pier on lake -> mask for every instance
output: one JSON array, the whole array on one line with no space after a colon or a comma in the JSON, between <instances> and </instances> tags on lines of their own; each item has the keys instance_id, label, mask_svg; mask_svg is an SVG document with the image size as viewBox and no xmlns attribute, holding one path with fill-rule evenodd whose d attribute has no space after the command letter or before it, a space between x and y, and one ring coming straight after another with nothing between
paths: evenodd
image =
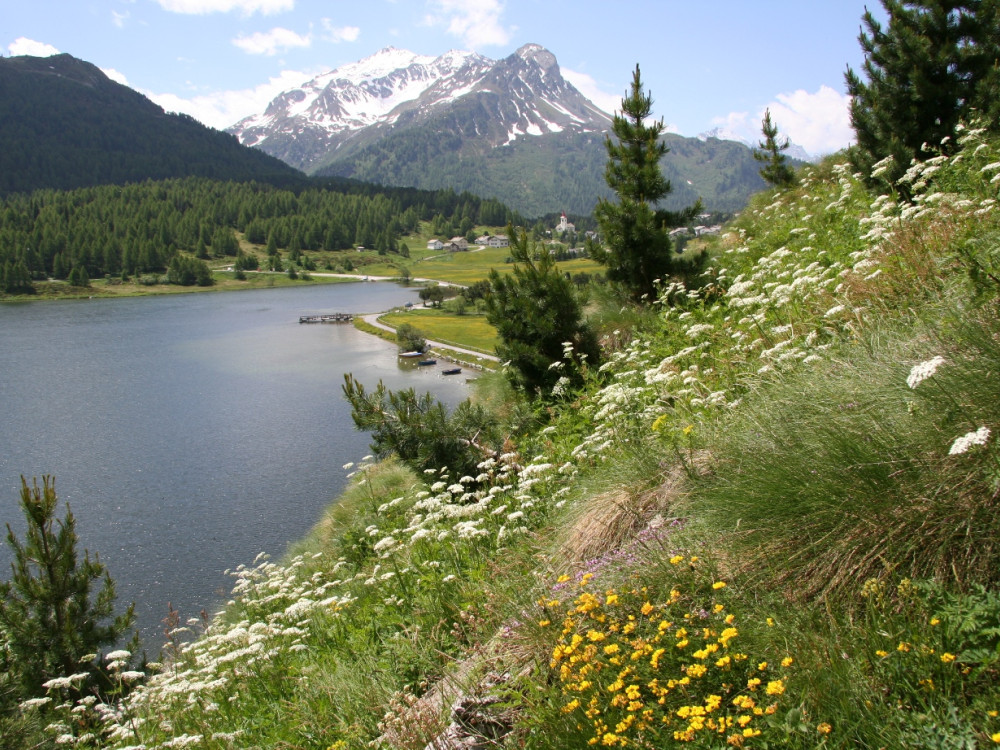
<instances>
[{"instance_id":1,"label":"pier on lake","mask_svg":"<svg viewBox=\"0 0 1000 750\"><path fill-rule=\"evenodd\" d=\"M310 315L300 316L299 321L300 324L307 323L353 323L354 315L350 313L327 313L329 314Z\"/></svg>"}]
</instances>

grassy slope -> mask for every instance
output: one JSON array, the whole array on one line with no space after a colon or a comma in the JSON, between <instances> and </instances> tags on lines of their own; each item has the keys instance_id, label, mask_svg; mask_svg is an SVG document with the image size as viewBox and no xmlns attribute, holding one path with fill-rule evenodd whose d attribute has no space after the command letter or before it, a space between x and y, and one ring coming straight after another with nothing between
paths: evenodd
<instances>
[{"instance_id":1,"label":"grassy slope","mask_svg":"<svg viewBox=\"0 0 1000 750\"><path fill-rule=\"evenodd\" d=\"M433 340L479 350L488 353L493 353L497 340L496 330L487 322L485 316L468 314L460 316L441 310L425 310L417 308L409 312L391 313L379 317L383 323L395 327L407 323L415 327L427 337Z\"/></svg>"},{"instance_id":2,"label":"grassy slope","mask_svg":"<svg viewBox=\"0 0 1000 750\"><path fill-rule=\"evenodd\" d=\"M667 288L660 313L639 329L608 331L609 360L586 388L549 410L544 430L511 436L508 452L483 462L481 476L417 475L392 461L355 467L356 482L289 561L236 571L237 587L224 618L187 646L178 644L169 668L132 694L125 710L100 720L90 707L77 713L112 734L77 746L218 747L424 747L450 719L450 707L460 692L500 681L511 747L665 746L680 740L698 747L980 747L1000 742L997 513L1000 406L994 242L1000 234L992 176L1000 166L1000 147L971 135L961 160L933 161L910 176L921 198L914 207L874 198L846 168L829 163L809 171L797 191L760 197L731 228L700 295ZM40 724L58 720L59 709L48 709Z\"/></svg>"}]
</instances>

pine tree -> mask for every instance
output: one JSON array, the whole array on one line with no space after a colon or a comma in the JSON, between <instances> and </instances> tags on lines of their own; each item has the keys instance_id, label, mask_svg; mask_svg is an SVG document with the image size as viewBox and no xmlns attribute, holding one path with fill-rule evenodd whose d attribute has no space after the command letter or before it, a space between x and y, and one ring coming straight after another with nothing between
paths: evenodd
<instances>
[{"instance_id":1,"label":"pine tree","mask_svg":"<svg viewBox=\"0 0 1000 750\"><path fill-rule=\"evenodd\" d=\"M671 193L671 185L661 171L660 160L669 150L660 137L664 129L662 120L646 124L652 112L652 97L643 93L639 67L637 64L629 94L622 100L622 111L613 117L612 130L618 142L606 137L608 157L605 173L606 184L617 194L618 203L601 198L595 209L595 215L600 225L606 247L598 247L594 257L608 268L606 275L610 281L621 283L635 299L655 294L656 282L694 270L673 252L669 233L671 229L684 224L701 210L700 201L685 211L674 213L658 208L658 204Z\"/></svg>"},{"instance_id":2,"label":"pine tree","mask_svg":"<svg viewBox=\"0 0 1000 750\"><path fill-rule=\"evenodd\" d=\"M557 269L554 257L545 247L539 251L530 246L527 234L508 227L507 232L511 239L510 252L514 262L512 273L502 275L494 269L489 273L490 291L486 297L487 320L496 327L500 342L495 349L501 360L510 362L509 374L512 381L530 395L547 394L561 377L568 377L571 382L579 383L582 364L597 366L599 354L596 335L583 318L583 312L570 279ZM552 367L553 363L564 363L568 343L572 345L573 367Z\"/></svg>"},{"instance_id":3,"label":"pine tree","mask_svg":"<svg viewBox=\"0 0 1000 750\"><path fill-rule=\"evenodd\" d=\"M68 507L64 521L56 520L57 499L53 478L44 476L41 490L35 481L30 488L22 476L21 507L28 522L24 544L17 538L9 525L7 541L14 554L11 580L0 583L0 628L6 639L11 661L25 695L43 695L42 684L52 678L93 671L94 663L80 663L85 656L93 657L101 648L115 644L133 626L135 605L130 605L123 614L112 618L116 595L114 583L103 564L85 550L83 561L77 560L75 518ZM99 581L103 582L92 600L92 588Z\"/></svg>"},{"instance_id":4,"label":"pine tree","mask_svg":"<svg viewBox=\"0 0 1000 750\"><path fill-rule=\"evenodd\" d=\"M781 188L793 185L796 181L794 171L788 163L787 158L783 152L789 148L790 142L786 137L783 142L779 142L777 126L773 122L768 108L762 121L762 134L766 140L758 142L759 148L753 150L754 159L765 164L759 171L761 176L773 186Z\"/></svg>"},{"instance_id":5,"label":"pine tree","mask_svg":"<svg viewBox=\"0 0 1000 750\"><path fill-rule=\"evenodd\" d=\"M866 58L863 66L866 82L849 67L845 75L848 92L852 98L850 113L858 144L851 153L854 167L869 176L875 163L892 156L892 162L883 173L884 184L893 185L913 159L921 160L933 154L924 151L923 146L950 152L958 122L977 113L993 118L987 125L996 128L997 69L1000 64L999 5L995 0L881 0L889 20L885 29L869 10L863 16L865 29L858 37Z\"/></svg>"}]
</instances>

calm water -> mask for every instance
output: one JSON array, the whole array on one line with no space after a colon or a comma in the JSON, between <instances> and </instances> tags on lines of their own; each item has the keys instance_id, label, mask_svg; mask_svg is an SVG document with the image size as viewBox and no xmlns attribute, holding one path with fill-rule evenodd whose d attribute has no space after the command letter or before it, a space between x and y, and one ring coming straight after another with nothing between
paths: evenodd
<instances>
[{"instance_id":1,"label":"calm water","mask_svg":"<svg viewBox=\"0 0 1000 750\"><path fill-rule=\"evenodd\" d=\"M223 571L251 561L262 550L279 557L289 543L303 536L346 482L343 464L368 454L368 436L355 430L341 392L343 373L352 372L368 387L383 379L391 387L430 391L451 405L465 397L464 379L441 377L439 368L401 369L394 346L345 325L299 325L298 315L336 311L375 312L416 299L415 291L380 282L284 289L111 300L0 304L0 523L10 523L20 538L24 527L18 503L21 476L54 475L61 506L68 500L76 517L81 546L98 553L118 585L119 603L135 601L144 644L153 656L160 646L159 624L170 601L184 619L219 605L232 583ZM0 578L9 579L11 552L0 544Z\"/></svg>"}]
</instances>

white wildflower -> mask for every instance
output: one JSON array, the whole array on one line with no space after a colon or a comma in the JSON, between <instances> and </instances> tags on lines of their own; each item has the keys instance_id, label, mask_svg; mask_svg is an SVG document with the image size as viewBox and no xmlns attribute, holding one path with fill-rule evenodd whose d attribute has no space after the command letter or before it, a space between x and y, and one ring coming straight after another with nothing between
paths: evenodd
<instances>
[{"instance_id":1,"label":"white wildflower","mask_svg":"<svg viewBox=\"0 0 1000 750\"><path fill-rule=\"evenodd\" d=\"M949 455L954 455L966 453L971 447L978 445L985 445L991 433L989 428L983 426L977 430L966 434L955 439L949 451Z\"/></svg>"},{"instance_id":2,"label":"white wildflower","mask_svg":"<svg viewBox=\"0 0 1000 750\"><path fill-rule=\"evenodd\" d=\"M938 368L945 363L945 359L941 356L936 356L931 359L920 363L912 367L906 382L908 386L912 389L928 378L933 376Z\"/></svg>"}]
</instances>

